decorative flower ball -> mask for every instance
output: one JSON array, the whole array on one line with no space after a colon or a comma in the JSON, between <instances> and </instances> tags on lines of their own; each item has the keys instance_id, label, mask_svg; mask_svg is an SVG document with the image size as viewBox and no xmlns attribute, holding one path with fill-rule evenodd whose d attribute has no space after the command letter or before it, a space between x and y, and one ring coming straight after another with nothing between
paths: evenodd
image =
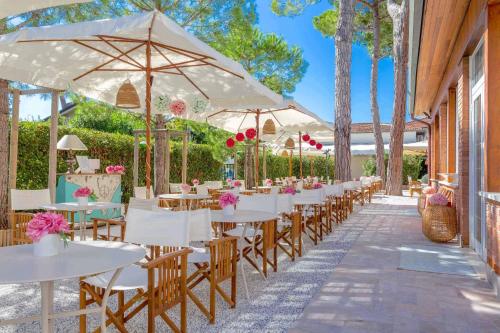
<instances>
[{"instance_id":1,"label":"decorative flower ball","mask_svg":"<svg viewBox=\"0 0 500 333\"><path fill-rule=\"evenodd\" d=\"M233 138L228 138L226 141L226 146L229 148L233 148L235 144L235 142Z\"/></svg>"},{"instance_id":2,"label":"decorative flower ball","mask_svg":"<svg viewBox=\"0 0 500 333\"><path fill-rule=\"evenodd\" d=\"M164 95L160 95L156 97L155 96L154 102L153 100L154 105L158 111L163 113L168 111L171 100L168 96Z\"/></svg>"},{"instance_id":3,"label":"decorative flower ball","mask_svg":"<svg viewBox=\"0 0 500 333\"><path fill-rule=\"evenodd\" d=\"M310 140L310 136L308 134L304 134L303 136L302 134L302 139L307 142L308 141Z\"/></svg>"},{"instance_id":4,"label":"decorative flower ball","mask_svg":"<svg viewBox=\"0 0 500 333\"><path fill-rule=\"evenodd\" d=\"M316 149L321 150L323 146L321 143L317 143L316 145Z\"/></svg>"},{"instance_id":5,"label":"decorative flower ball","mask_svg":"<svg viewBox=\"0 0 500 333\"><path fill-rule=\"evenodd\" d=\"M251 140L255 138L257 133L256 134L256 130L254 128L250 128L246 130L245 134L247 138Z\"/></svg>"},{"instance_id":6,"label":"decorative flower ball","mask_svg":"<svg viewBox=\"0 0 500 333\"><path fill-rule=\"evenodd\" d=\"M310 146L315 146L316 145L316 141L312 139L309 141Z\"/></svg>"},{"instance_id":7,"label":"decorative flower ball","mask_svg":"<svg viewBox=\"0 0 500 333\"><path fill-rule=\"evenodd\" d=\"M235 135L237 141L241 142L245 139L245 135L242 133L237 133L236 136Z\"/></svg>"},{"instance_id":8,"label":"decorative flower ball","mask_svg":"<svg viewBox=\"0 0 500 333\"><path fill-rule=\"evenodd\" d=\"M186 110L186 105L184 101L180 100L176 100L176 101L171 102L169 106L171 113L175 115L175 116L179 116L183 115Z\"/></svg>"},{"instance_id":9,"label":"decorative flower ball","mask_svg":"<svg viewBox=\"0 0 500 333\"><path fill-rule=\"evenodd\" d=\"M448 204L448 199L443 194L439 193L434 193L436 194L432 194L428 199L428 203L431 205L447 206Z\"/></svg>"},{"instance_id":10,"label":"decorative flower ball","mask_svg":"<svg viewBox=\"0 0 500 333\"><path fill-rule=\"evenodd\" d=\"M195 99L192 105L192 111L195 113L199 113L204 112L208 104L208 101L204 99L196 98Z\"/></svg>"}]
</instances>

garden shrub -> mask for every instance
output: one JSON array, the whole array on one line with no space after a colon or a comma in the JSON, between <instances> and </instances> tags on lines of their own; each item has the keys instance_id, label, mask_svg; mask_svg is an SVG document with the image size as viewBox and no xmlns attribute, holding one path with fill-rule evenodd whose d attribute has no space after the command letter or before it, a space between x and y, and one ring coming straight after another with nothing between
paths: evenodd
<instances>
[{"instance_id":1,"label":"garden shrub","mask_svg":"<svg viewBox=\"0 0 500 333\"><path fill-rule=\"evenodd\" d=\"M419 179L422 171L422 166L424 164L426 157L425 155L409 154L403 154L403 170L402 180L403 184L408 185L408 176L411 176L413 180ZM371 176L376 174L376 161L374 156L364 162L362 166L363 170L363 175L367 176ZM385 165L387 171L388 161L388 156L386 153L385 158Z\"/></svg>"}]
</instances>

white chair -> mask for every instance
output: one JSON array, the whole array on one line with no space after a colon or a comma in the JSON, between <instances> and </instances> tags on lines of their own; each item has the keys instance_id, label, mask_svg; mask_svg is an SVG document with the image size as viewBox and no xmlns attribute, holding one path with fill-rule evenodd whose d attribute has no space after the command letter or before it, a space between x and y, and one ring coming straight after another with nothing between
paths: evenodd
<instances>
[{"instance_id":1,"label":"white chair","mask_svg":"<svg viewBox=\"0 0 500 333\"><path fill-rule=\"evenodd\" d=\"M221 181L205 181L203 185L207 186L210 189L222 189L223 187L223 182Z\"/></svg>"},{"instance_id":2,"label":"white chair","mask_svg":"<svg viewBox=\"0 0 500 333\"><path fill-rule=\"evenodd\" d=\"M181 183L170 183L169 185L170 193L181 193Z\"/></svg>"},{"instance_id":3,"label":"white chair","mask_svg":"<svg viewBox=\"0 0 500 333\"><path fill-rule=\"evenodd\" d=\"M120 299L124 298L124 292L136 290L137 294L132 298L137 302L118 302L118 308L116 312L108 308L106 312L109 318L121 331L125 330L124 324L120 319L120 313L130 313L126 320L130 319L144 307L144 302L147 302L148 316L148 331L154 331L155 318L160 315L173 331L186 331L186 295L187 257L191 250L185 249L163 254L159 251L164 247L178 248L189 246L189 225L187 212L149 211L139 209L129 208L127 216L127 227L125 235L125 242L146 245L151 249L148 261L140 265L132 265L125 268L118 277L112 272L105 273L85 278L81 283L80 302L83 308L95 302L102 303L102 298L96 288L107 289L109 285L113 285L109 291L118 293ZM180 303L181 316L180 328L168 317L165 311ZM87 293L91 295L91 299L87 300ZM83 320L86 327L86 319L83 315Z\"/></svg>"},{"instance_id":4,"label":"white chair","mask_svg":"<svg viewBox=\"0 0 500 333\"><path fill-rule=\"evenodd\" d=\"M196 188L196 193L202 195L209 195L209 187L206 185L197 185Z\"/></svg>"},{"instance_id":5,"label":"white chair","mask_svg":"<svg viewBox=\"0 0 500 333\"><path fill-rule=\"evenodd\" d=\"M146 188L145 186L143 187L134 187L134 197L142 199L146 199ZM154 189L155 188L151 187L151 197L154 197Z\"/></svg>"},{"instance_id":6,"label":"white chair","mask_svg":"<svg viewBox=\"0 0 500 333\"><path fill-rule=\"evenodd\" d=\"M278 195L280 191L280 186L271 186L270 193L272 195Z\"/></svg>"},{"instance_id":7,"label":"white chair","mask_svg":"<svg viewBox=\"0 0 500 333\"><path fill-rule=\"evenodd\" d=\"M304 182L303 180L299 180L298 182L297 180L296 188L297 190L302 191L304 186Z\"/></svg>"}]
</instances>

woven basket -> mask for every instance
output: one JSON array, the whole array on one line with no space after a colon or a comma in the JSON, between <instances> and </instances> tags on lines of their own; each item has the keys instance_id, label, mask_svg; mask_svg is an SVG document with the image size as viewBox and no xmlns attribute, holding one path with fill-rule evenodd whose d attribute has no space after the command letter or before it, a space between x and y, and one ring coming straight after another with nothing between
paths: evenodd
<instances>
[{"instance_id":1,"label":"woven basket","mask_svg":"<svg viewBox=\"0 0 500 333\"><path fill-rule=\"evenodd\" d=\"M116 98L116 106L120 108L131 109L140 108L140 100L137 92L135 88L128 79L120 87L117 93Z\"/></svg>"},{"instance_id":2,"label":"woven basket","mask_svg":"<svg viewBox=\"0 0 500 333\"><path fill-rule=\"evenodd\" d=\"M271 119L267 119L264 123L263 130L263 134L266 135L272 135L276 134L276 128L274 123Z\"/></svg>"},{"instance_id":3,"label":"woven basket","mask_svg":"<svg viewBox=\"0 0 500 333\"><path fill-rule=\"evenodd\" d=\"M456 211L453 207L433 205L427 205L423 212L423 219L422 230L425 236L432 241L437 242L447 242L455 238L457 232Z\"/></svg>"},{"instance_id":4,"label":"woven basket","mask_svg":"<svg viewBox=\"0 0 500 333\"><path fill-rule=\"evenodd\" d=\"M288 138L285 142L285 148L290 149L295 149L295 144L293 139L292 138Z\"/></svg>"},{"instance_id":5,"label":"woven basket","mask_svg":"<svg viewBox=\"0 0 500 333\"><path fill-rule=\"evenodd\" d=\"M423 212L425 208L426 199L426 195L425 194L421 194L418 199L418 203L417 207L418 211L421 216L423 215Z\"/></svg>"},{"instance_id":6,"label":"woven basket","mask_svg":"<svg viewBox=\"0 0 500 333\"><path fill-rule=\"evenodd\" d=\"M288 157L289 155L287 151L285 150L283 150L281 154L282 157Z\"/></svg>"}]
</instances>

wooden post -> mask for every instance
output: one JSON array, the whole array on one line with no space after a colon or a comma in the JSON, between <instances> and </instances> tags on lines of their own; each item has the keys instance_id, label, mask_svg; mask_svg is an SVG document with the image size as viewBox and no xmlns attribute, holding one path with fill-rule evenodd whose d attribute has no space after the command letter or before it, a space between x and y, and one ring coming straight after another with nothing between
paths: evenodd
<instances>
[{"instance_id":1,"label":"wooden post","mask_svg":"<svg viewBox=\"0 0 500 333\"><path fill-rule=\"evenodd\" d=\"M166 146L165 165L165 184L167 193L170 193L170 161L171 157L170 148L170 132L167 132L166 137L166 141L165 148Z\"/></svg>"},{"instance_id":2,"label":"wooden post","mask_svg":"<svg viewBox=\"0 0 500 333\"><path fill-rule=\"evenodd\" d=\"M134 187L138 187L138 183L139 165L139 138L137 133L134 133L134 148L133 157L134 161L133 166L133 185Z\"/></svg>"},{"instance_id":3,"label":"wooden post","mask_svg":"<svg viewBox=\"0 0 500 333\"><path fill-rule=\"evenodd\" d=\"M182 158L182 183L187 184L187 167L188 147L188 141L189 131L186 131L183 136Z\"/></svg>"},{"instance_id":4,"label":"wooden post","mask_svg":"<svg viewBox=\"0 0 500 333\"><path fill-rule=\"evenodd\" d=\"M267 168L266 153L266 149L264 144L262 148L263 152L263 178L266 179L267 179ZM256 185L259 186L259 184Z\"/></svg>"},{"instance_id":5,"label":"wooden post","mask_svg":"<svg viewBox=\"0 0 500 333\"><path fill-rule=\"evenodd\" d=\"M300 178L301 180L303 177L302 160L302 148L301 143L302 145L302 138L301 131L299 131L299 158Z\"/></svg>"},{"instance_id":6,"label":"wooden post","mask_svg":"<svg viewBox=\"0 0 500 333\"><path fill-rule=\"evenodd\" d=\"M151 90L152 86L151 67L151 42L149 39L146 45L146 95L145 99L146 109L146 170L146 197L148 200L151 196ZM151 35L151 28L149 28L149 32Z\"/></svg>"},{"instance_id":7,"label":"wooden post","mask_svg":"<svg viewBox=\"0 0 500 333\"><path fill-rule=\"evenodd\" d=\"M9 175L9 189L16 189L17 173L18 149L19 108L20 110L20 91L16 89L13 93L13 107L11 123L10 151L9 162L10 160Z\"/></svg>"},{"instance_id":8,"label":"wooden post","mask_svg":"<svg viewBox=\"0 0 500 333\"><path fill-rule=\"evenodd\" d=\"M56 194L56 184L57 162L57 152L58 130L58 98L59 92L55 91L52 91L51 96L51 110L50 131L49 154L49 164L48 187L50 191L51 202L55 204Z\"/></svg>"},{"instance_id":9,"label":"wooden post","mask_svg":"<svg viewBox=\"0 0 500 333\"><path fill-rule=\"evenodd\" d=\"M260 110L258 110L260 109L256 110L256 134L255 153L255 186L257 187L259 183L259 131Z\"/></svg>"},{"instance_id":10,"label":"wooden post","mask_svg":"<svg viewBox=\"0 0 500 333\"><path fill-rule=\"evenodd\" d=\"M233 174L234 179L238 179L237 174L238 176L238 163L237 165L238 161L237 159L238 155L236 150L235 148L234 157L234 176Z\"/></svg>"}]
</instances>

